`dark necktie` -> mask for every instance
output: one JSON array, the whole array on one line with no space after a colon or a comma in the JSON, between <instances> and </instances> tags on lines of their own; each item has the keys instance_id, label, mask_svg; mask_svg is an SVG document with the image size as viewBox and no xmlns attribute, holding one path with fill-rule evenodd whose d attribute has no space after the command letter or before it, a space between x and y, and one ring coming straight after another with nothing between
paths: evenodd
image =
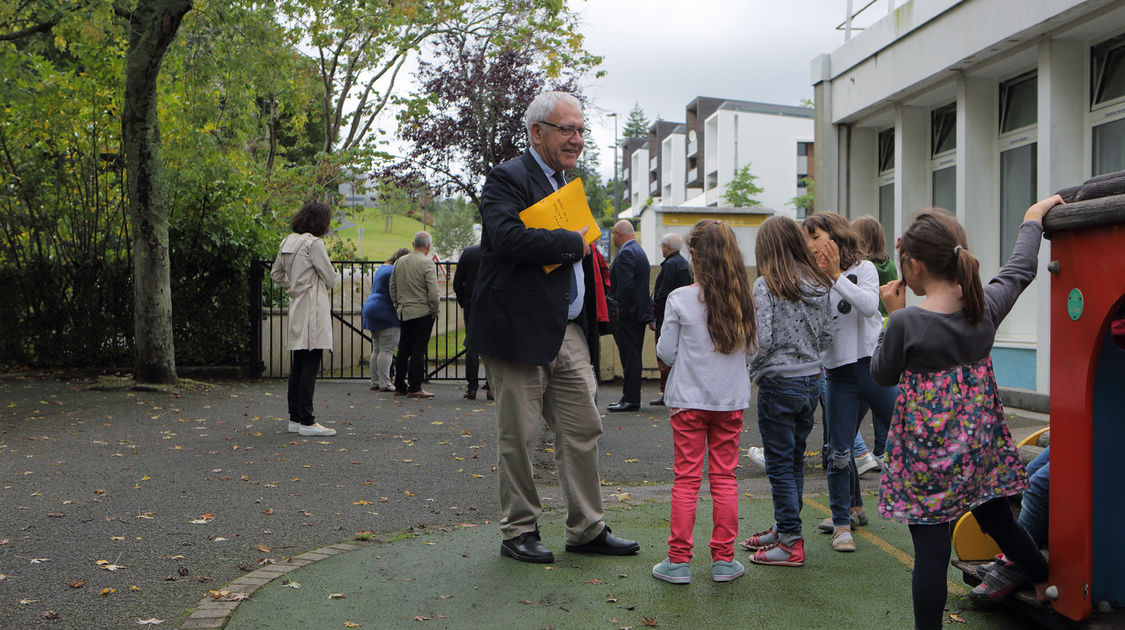
<instances>
[{"instance_id":1,"label":"dark necktie","mask_svg":"<svg viewBox=\"0 0 1125 630\"><path fill-rule=\"evenodd\" d=\"M569 304L573 304L578 295L578 291L576 273L572 264L570 270ZM566 185L565 177L561 170L556 170L552 177L557 185L557 189L560 189Z\"/></svg>"}]
</instances>

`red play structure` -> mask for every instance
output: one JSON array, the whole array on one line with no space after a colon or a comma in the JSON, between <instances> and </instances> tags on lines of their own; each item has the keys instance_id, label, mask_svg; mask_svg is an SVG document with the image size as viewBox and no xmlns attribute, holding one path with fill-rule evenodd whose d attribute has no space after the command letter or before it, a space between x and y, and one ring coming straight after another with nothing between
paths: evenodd
<instances>
[{"instance_id":1,"label":"red play structure","mask_svg":"<svg viewBox=\"0 0 1125 630\"><path fill-rule=\"evenodd\" d=\"M1125 350L1111 333L1111 322L1122 317L1125 304L1125 193L1125 171L1087 181L1083 186L1061 192L1074 202L1054 208L1043 221L1051 242L1050 257L1051 378L1050 387L1051 446L1050 507L1050 579L1053 611L1073 620L1086 621L1125 603L1125 483L1120 475L1125 454Z\"/></svg>"}]
</instances>

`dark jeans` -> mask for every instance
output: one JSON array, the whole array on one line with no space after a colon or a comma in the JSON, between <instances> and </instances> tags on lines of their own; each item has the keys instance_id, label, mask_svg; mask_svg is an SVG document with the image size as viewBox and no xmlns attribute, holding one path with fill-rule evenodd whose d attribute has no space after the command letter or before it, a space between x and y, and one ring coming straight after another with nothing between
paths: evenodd
<instances>
[{"instance_id":1,"label":"dark jeans","mask_svg":"<svg viewBox=\"0 0 1125 630\"><path fill-rule=\"evenodd\" d=\"M641 354L644 337L645 324L630 320L621 320L613 335L618 348L621 359L623 372L623 393L620 402L635 403L640 403L641 381Z\"/></svg>"},{"instance_id":2,"label":"dark jeans","mask_svg":"<svg viewBox=\"0 0 1125 630\"><path fill-rule=\"evenodd\" d=\"M800 512L803 505L804 456L807 438L814 425L813 413L819 399L823 376L817 375L794 378L762 378L758 384L758 422L765 453L766 473L771 485L774 508L774 516L778 533L801 534Z\"/></svg>"},{"instance_id":3,"label":"dark jeans","mask_svg":"<svg viewBox=\"0 0 1125 630\"><path fill-rule=\"evenodd\" d=\"M315 417L313 413L313 401L316 377L319 371L322 358L322 348L312 350L295 350L291 352L291 361L288 385L288 400L289 420L308 426L315 424Z\"/></svg>"},{"instance_id":4,"label":"dark jeans","mask_svg":"<svg viewBox=\"0 0 1125 630\"><path fill-rule=\"evenodd\" d=\"M434 323L434 316L426 315L422 317L401 321L401 334L395 364L395 390L401 393L420 391L422 382L425 375L427 346Z\"/></svg>"},{"instance_id":5,"label":"dark jeans","mask_svg":"<svg viewBox=\"0 0 1125 630\"><path fill-rule=\"evenodd\" d=\"M943 610L948 596L946 582L951 550L951 537L954 521L931 525L909 525L914 547L915 565L912 574L912 594L916 630L940 630L943 626ZM1000 497L975 508L972 512L982 531L992 537L1007 557L1018 565L1032 582L1046 582L1048 575L1048 564L1028 533L1014 518L1006 497Z\"/></svg>"},{"instance_id":6,"label":"dark jeans","mask_svg":"<svg viewBox=\"0 0 1125 630\"><path fill-rule=\"evenodd\" d=\"M898 387L883 387L874 382L870 373L870 357L865 357L856 362L827 370L827 406L825 417L829 435L830 456L827 477L833 523L837 528L850 525L849 508L853 504L862 505L858 489L858 474L852 451L852 447L858 428L863 403L870 407L876 427L889 427Z\"/></svg>"}]
</instances>

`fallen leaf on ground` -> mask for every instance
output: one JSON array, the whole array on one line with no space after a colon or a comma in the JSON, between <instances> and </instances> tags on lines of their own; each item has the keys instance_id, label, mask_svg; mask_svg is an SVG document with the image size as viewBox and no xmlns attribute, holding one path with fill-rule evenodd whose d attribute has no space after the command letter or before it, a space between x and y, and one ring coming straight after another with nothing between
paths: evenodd
<instances>
[{"instance_id":1,"label":"fallen leaf on ground","mask_svg":"<svg viewBox=\"0 0 1125 630\"><path fill-rule=\"evenodd\" d=\"M265 553L269 553L273 550L269 547L268 547L261 543L257 544L257 548L260 552Z\"/></svg>"},{"instance_id":2,"label":"fallen leaf on ground","mask_svg":"<svg viewBox=\"0 0 1125 630\"><path fill-rule=\"evenodd\" d=\"M337 600L346 598L346 595L343 593L330 593L329 595L329 599Z\"/></svg>"},{"instance_id":3,"label":"fallen leaf on ground","mask_svg":"<svg viewBox=\"0 0 1125 630\"><path fill-rule=\"evenodd\" d=\"M161 624L166 620L162 619L153 618L145 619L141 619L137 618L136 623L139 625L156 625Z\"/></svg>"},{"instance_id":4,"label":"fallen leaf on ground","mask_svg":"<svg viewBox=\"0 0 1125 630\"><path fill-rule=\"evenodd\" d=\"M654 627L658 625L657 621L653 618L647 617L643 617L642 620L643 625L651 627Z\"/></svg>"},{"instance_id":5,"label":"fallen leaf on ground","mask_svg":"<svg viewBox=\"0 0 1125 630\"><path fill-rule=\"evenodd\" d=\"M83 588L87 582L83 581L73 581L69 583L70 588L76 588L74 589Z\"/></svg>"},{"instance_id":6,"label":"fallen leaf on ground","mask_svg":"<svg viewBox=\"0 0 1125 630\"><path fill-rule=\"evenodd\" d=\"M26 605L40 601L41 600L34 599L30 599L24 598L26 599L22 599L18 602L21 604Z\"/></svg>"},{"instance_id":7,"label":"fallen leaf on ground","mask_svg":"<svg viewBox=\"0 0 1125 630\"><path fill-rule=\"evenodd\" d=\"M603 584L604 582L603 580L596 578L589 580L585 582L588 583L596 585Z\"/></svg>"},{"instance_id":8,"label":"fallen leaf on ground","mask_svg":"<svg viewBox=\"0 0 1125 630\"><path fill-rule=\"evenodd\" d=\"M950 620L954 622L963 624L967 623L965 619L951 612L949 615Z\"/></svg>"},{"instance_id":9,"label":"fallen leaf on ground","mask_svg":"<svg viewBox=\"0 0 1125 630\"><path fill-rule=\"evenodd\" d=\"M433 618L419 615L414 617L414 621L420 622L430 620Z\"/></svg>"},{"instance_id":10,"label":"fallen leaf on ground","mask_svg":"<svg viewBox=\"0 0 1125 630\"><path fill-rule=\"evenodd\" d=\"M103 588L99 593L100 596L108 596L108 595L116 592L116 588Z\"/></svg>"},{"instance_id":11,"label":"fallen leaf on ground","mask_svg":"<svg viewBox=\"0 0 1125 630\"><path fill-rule=\"evenodd\" d=\"M348 621L344 621L344 627L349 628L357 628L362 627L362 624Z\"/></svg>"}]
</instances>

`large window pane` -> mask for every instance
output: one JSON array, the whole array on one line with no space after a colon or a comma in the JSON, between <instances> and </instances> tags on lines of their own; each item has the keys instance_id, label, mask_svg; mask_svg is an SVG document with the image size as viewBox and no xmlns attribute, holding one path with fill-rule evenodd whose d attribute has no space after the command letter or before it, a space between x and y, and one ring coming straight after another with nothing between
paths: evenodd
<instances>
[{"instance_id":1,"label":"large window pane","mask_svg":"<svg viewBox=\"0 0 1125 630\"><path fill-rule=\"evenodd\" d=\"M1000 220L1000 257L1000 264L1005 263L1013 251L1019 226L1028 207L1036 201L1037 178L1036 173L1037 145L1034 143L1000 153Z\"/></svg>"},{"instance_id":2,"label":"large window pane","mask_svg":"<svg viewBox=\"0 0 1125 630\"><path fill-rule=\"evenodd\" d=\"M1096 105L1125 95L1125 35L1120 35L1091 48L1091 102Z\"/></svg>"},{"instance_id":3,"label":"large window pane","mask_svg":"<svg viewBox=\"0 0 1125 630\"><path fill-rule=\"evenodd\" d=\"M932 206L943 208L955 213L956 211L956 166L951 166L943 169L933 171L932 176Z\"/></svg>"},{"instance_id":4,"label":"large window pane","mask_svg":"<svg viewBox=\"0 0 1125 630\"><path fill-rule=\"evenodd\" d=\"M895 254L892 250L896 241L894 237L894 182L879 187L878 196L879 199L878 218L883 228L886 244L889 252L893 257Z\"/></svg>"},{"instance_id":5,"label":"large window pane","mask_svg":"<svg viewBox=\"0 0 1125 630\"><path fill-rule=\"evenodd\" d=\"M954 103L931 111L931 158L956 148L956 104Z\"/></svg>"},{"instance_id":6,"label":"large window pane","mask_svg":"<svg viewBox=\"0 0 1125 630\"><path fill-rule=\"evenodd\" d=\"M879 133L878 138L878 172L881 173L891 170L895 168L894 156L895 152L895 141L894 128Z\"/></svg>"},{"instance_id":7,"label":"large window pane","mask_svg":"<svg viewBox=\"0 0 1125 630\"><path fill-rule=\"evenodd\" d=\"M1125 169L1125 119L1119 119L1093 128L1093 147L1092 164L1093 176L1117 171Z\"/></svg>"},{"instance_id":8,"label":"large window pane","mask_svg":"<svg viewBox=\"0 0 1125 630\"><path fill-rule=\"evenodd\" d=\"M1004 133L1037 123L1037 77L1033 74L1021 76L1001 84L1000 89L1000 133Z\"/></svg>"}]
</instances>

